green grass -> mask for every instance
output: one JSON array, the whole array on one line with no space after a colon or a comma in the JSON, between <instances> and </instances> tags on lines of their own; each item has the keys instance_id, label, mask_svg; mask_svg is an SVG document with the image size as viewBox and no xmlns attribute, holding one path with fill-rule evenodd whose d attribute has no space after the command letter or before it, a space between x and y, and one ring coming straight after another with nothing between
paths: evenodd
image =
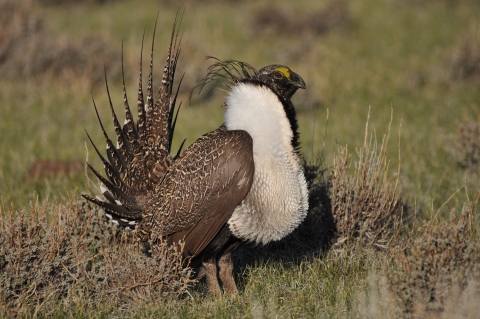
<instances>
[{"instance_id":1,"label":"green grass","mask_svg":"<svg viewBox=\"0 0 480 319\"><path fill-rule=\"evenodd\" d=\"M246 61L257 67L275 62L288 64L305 78L308 88L295 96L305 157L310 158L322 150L327 114L328 126L324 152L329 167L338 145L347 145L352 149L361 145L367 114L370 108L370 127L376 128L378 139L387 131L393 109L392 137L389 149L392 170L396 170L398 159L398 130L401 135L401 167L405 195L422 210L429 211L439 206L465 182L465 172L454 163L445 146L448 135L455 135L458 123L477 117L480 93L475 84L451 81L451 65L460 41L466 37L478 38L478 7L473 3L451 6L441 1L418 5L373 0L359 3L349 2L351 20L350 25L321 36L305 34L303 38L255 29L251 12L267 4L248 2L240 6L228 3L202 4L188 3L182 24L183 38L179 72L187 74L182 96L184 104L174 145L185 137L190 144L200 135L217 127L222 121L222 91L214 99L203 102L194 96L193 105L189 105L188 94L204 75L208 64L204 56L211 55L224 59L231 58ZM93 91L104 120L109 121L106 97L102 84L91 87L88 82L66 83L30 79L6 83L2 80L0 91L1 115L1 139L2 195L4 201L24 205L40 191L37 187L23 184L21 177L33 160L39 158L66 159L84 159L85 127L100 144L101 138L89 97ZM156 59L158 67L162 61L177 6L147 1L137 8L128 1L116 1L100 6L84 5L37 8L37 13L44 18L45 29L56 36L73 38L91 34L106 34L120 51L123 38L129 91L132 99L135 94L139 48L144 27L149 44L155 15L159 11ZM319 6L306 1L294 6L286 1L281 5L295 12L305 12ZM118 78L110 78L114 103L119 109L122 104ZM58 185L41 197L59 198L56 194L62 187ZM68 184L63 193L83 186L78 180ZM465 198L455 197L453 205L459 207ZM468 183L470 193L475 194L475 180Z\"/></svg>"},{"instance_id":2,"label":"green grass","mask_svg":"<svg viewBox=\"0 0 480 319\"><path fill-rule=\"evenodd\" d=\"M476 1L427 1L419 5L412 1L382 0L348 1L351 20L348 25L321 35L309 34L290 35L256 28L253 18L254 11L269 5L267 1L186 1L182 24L183 38L178 74L185 72L185 84L181 94L183 100L173 150L187 137L187 146L201 135L222 124L224 92L220 91L212 98L204 101L197 96L189 103L188 94L205 74L209 63L204 56L212 55L221 59L235 59L247 62L257 68L274 63L288 64L307 82L307 90L298 92L294 98L298 113L303 151L307 159L313 159L319 151L325 153L325 167L333 167L333 156L339 146L348 145L351 154L355 154L354 149L362 146L368 114L370 130L374 128L378 141L388 132L392 114L391 134L387 152L392 176L401 167L401 195L419 214L428 217L436 213L445 218L452 207L459 211L468 198L474 201L479 191L479 172L463 170L448 151L451 136L456 136L457 125L480 116L480 93L478 82L454 81L451 76L452 62L463 38L480 41L480 3ZM0 73L0 197L5 210L11 206L21 210L37 198L55 203L65 202L70 195L87 191L85 177L81 176L35 181L23 180L23 175L35 159L85 159L86 144L90 160L97 168L102 165L87 142L85 128L102 149L103 139L91 101L93 94L102 118L112 134L107 98L103 84L94 86L85 80L70 81L37 79L3 80ZM198 289L184 299L171 304L143 305L127 315L134 317L176 316L181 317L298 317L355 317L360 305L360 295L369 294L368 278L380 272L380 258L352 249L342 253L330 252L324 257L294 265L264 262L259 265L248 265L239 275L242 295L236 299L213 300ZM170 1L142 1L141 5L125 0L108 2L102 5L36 6L35 12L44 20L44 29L55 38L72 39L88 35L104 35L120 51L123 39L129 98L134 106L141 39L144 30L148 49L157 12L159 16L156 40L155 66L161 70L173 21L178 7ZM110 317L119 314L107 305L102 309L90 310L80 303L57 312L54 316L91 317ZM324 4L306 0L292 1L282 0L274 3L288 12L299 15L322 8ZM115 107L122 110L121 80L110 76L110 88ZM144 54L144 73L148 54L146 48Z\"/></svg>"},{"instance_id":3,"label":"green grass","mask_svg":"<svg viewBox=\"0 0 480 319\"><path fill-rule=\"evenodd\" d=\"M351 255L355 252L350 251L338 253L332 252L322 260L317 259L309 263L302 263L298 265L286 265L279 263L270 263L248 266L240 276L240 283L244 293L240 298L216 300L199 295L195 295L181 302L176 313L181 318L196 318L198 313L202 316L215 318L234 317L254 318L271 317L294 318L325 318L342 317L341 312L350 313L355 307L352 297L360 294L366 287L365 278L371 268L379 267L368 260L368 256ZM148 316L148 311L140 311L138 316ZM171 314L171 310L164 310L166 314ZM160 310L166 305L156 307ZM197 313L191 313L193 308ZM271 284L265 285L265 281Z\"/></svg>"}]
</instances>

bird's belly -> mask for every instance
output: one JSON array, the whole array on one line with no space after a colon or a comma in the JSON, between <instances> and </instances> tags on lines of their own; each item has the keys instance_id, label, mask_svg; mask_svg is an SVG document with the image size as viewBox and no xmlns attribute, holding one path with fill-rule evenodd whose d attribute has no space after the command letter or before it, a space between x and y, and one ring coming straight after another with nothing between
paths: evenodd
<instances>
[{"instance_id":1,"label":"bird's belly","mask_svg":"<svg viewBox=\"0 0 480 319\"><path fill-rule=\"evenodd\" d=\"M228 222L230 229L235 236L243 240L265 244L272 241L279 240L293 231L305 218L308 208L308 191L303 171L298 161L292 167L291 158L285 157L280 158L254 156L255 172L252 186L246 198L237 206Z\"/></svg>"}]
</instances>

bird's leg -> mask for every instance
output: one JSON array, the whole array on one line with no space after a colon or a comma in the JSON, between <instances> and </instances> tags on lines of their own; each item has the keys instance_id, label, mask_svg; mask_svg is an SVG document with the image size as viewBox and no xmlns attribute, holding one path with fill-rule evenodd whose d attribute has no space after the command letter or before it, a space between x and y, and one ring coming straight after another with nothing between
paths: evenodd
<instances>
[{"instance_id":1,"label":"bird's leg","mask_svg":"<svg viewBox=\"0 0 480 319\"><path fill-rule=\"evenodd\" d=\"M238 291L233 276L233 272L232 251L228 249L221 257L218 262L219 268L220 268L219 275L223 288L226 293L230 295L237 295Z\"/></svg>"},{"instance_id":2,"label":"bird's leg","mask_svg":"<svg viewBox=\"0 0 480 319\"><path fill-rule=\"evenodd\" d=\"M203 267L205 271L206 279L208 288L210 293L211 293L217 297L221 296L221 289L218 281L217 272L217 268L216 259L217 258L213 257L211 258L206 260L202 262Z\"/></svg>"},{"instance_id":3,"label":"bird's leg","mask_svg":"<svg viewBox=\"0 0 480 319\"><path fill-rule=\"evenodd\" d=\"M206 272L205 268L202 263L202 265L198 267L195 269L196 273L196 274L195 278L199 280L205 277L206 276Z\"/></svg>"}]
</instances>

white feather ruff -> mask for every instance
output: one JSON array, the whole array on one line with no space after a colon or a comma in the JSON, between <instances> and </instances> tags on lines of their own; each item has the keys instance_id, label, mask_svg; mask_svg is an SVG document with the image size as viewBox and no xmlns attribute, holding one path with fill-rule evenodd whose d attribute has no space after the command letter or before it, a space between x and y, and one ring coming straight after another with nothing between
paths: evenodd
<instances>
[{"instance_id":1,"label":"white feather ruff","mask_svg":"<svg viewBox=\"0 0 480 319\"><path fill-rule=\"evenodd\" d=\"M229 221L229 228L235 236L248 241L265 244L272 241L281 239L293 231L305 217L308 209L308 191L302 167L300 161L291 144L293 133L283 107L277 96L268 88L243 83L233 87L227 99L227 109L225 113L225 123L228 130L245 130L250 134L253 140L253 148L255 168L254 180L249 194L235 210Z\"/></svg>"}]
</instances>

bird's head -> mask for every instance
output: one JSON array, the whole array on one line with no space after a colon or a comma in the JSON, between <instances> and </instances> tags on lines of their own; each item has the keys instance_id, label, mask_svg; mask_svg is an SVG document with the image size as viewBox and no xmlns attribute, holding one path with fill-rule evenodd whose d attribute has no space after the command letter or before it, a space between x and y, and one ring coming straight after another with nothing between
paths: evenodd
<instances>
[{"instance_id":1,"label":"bird's head","mask_svg":"<svg viewBox=\"0 0 480 319\"><path fill-rule=\"evenodd\" d=\"M199 85L194 89L199 89L199 92L209 84L221 82L230 89L238 83L253 82L259 84L263 84L272 90L280 97L287 101L290 99L299 88L305 89L306 85L304 81L298 74L294 72L287 66L276 64L263 67L258 71L246 63L235 60L230 60L222 61L216 58L210 57L218 62L210 66L207 74Z\"/></svg>"},{"instance_id":2,"label":"bird's head","mask_svg":"<svg viewBox=\"0 0 480 319\"><path fill-rule=\"evenodd\" d=\"M296 73L292 71L289 67L282 65L274 64L262 68L255 74L255 78L266 85L271 89L278 95L286 99L290 99L293 95L299 88L304 89L307 87L303 79Z\"/></svg>"}]
</instances>

